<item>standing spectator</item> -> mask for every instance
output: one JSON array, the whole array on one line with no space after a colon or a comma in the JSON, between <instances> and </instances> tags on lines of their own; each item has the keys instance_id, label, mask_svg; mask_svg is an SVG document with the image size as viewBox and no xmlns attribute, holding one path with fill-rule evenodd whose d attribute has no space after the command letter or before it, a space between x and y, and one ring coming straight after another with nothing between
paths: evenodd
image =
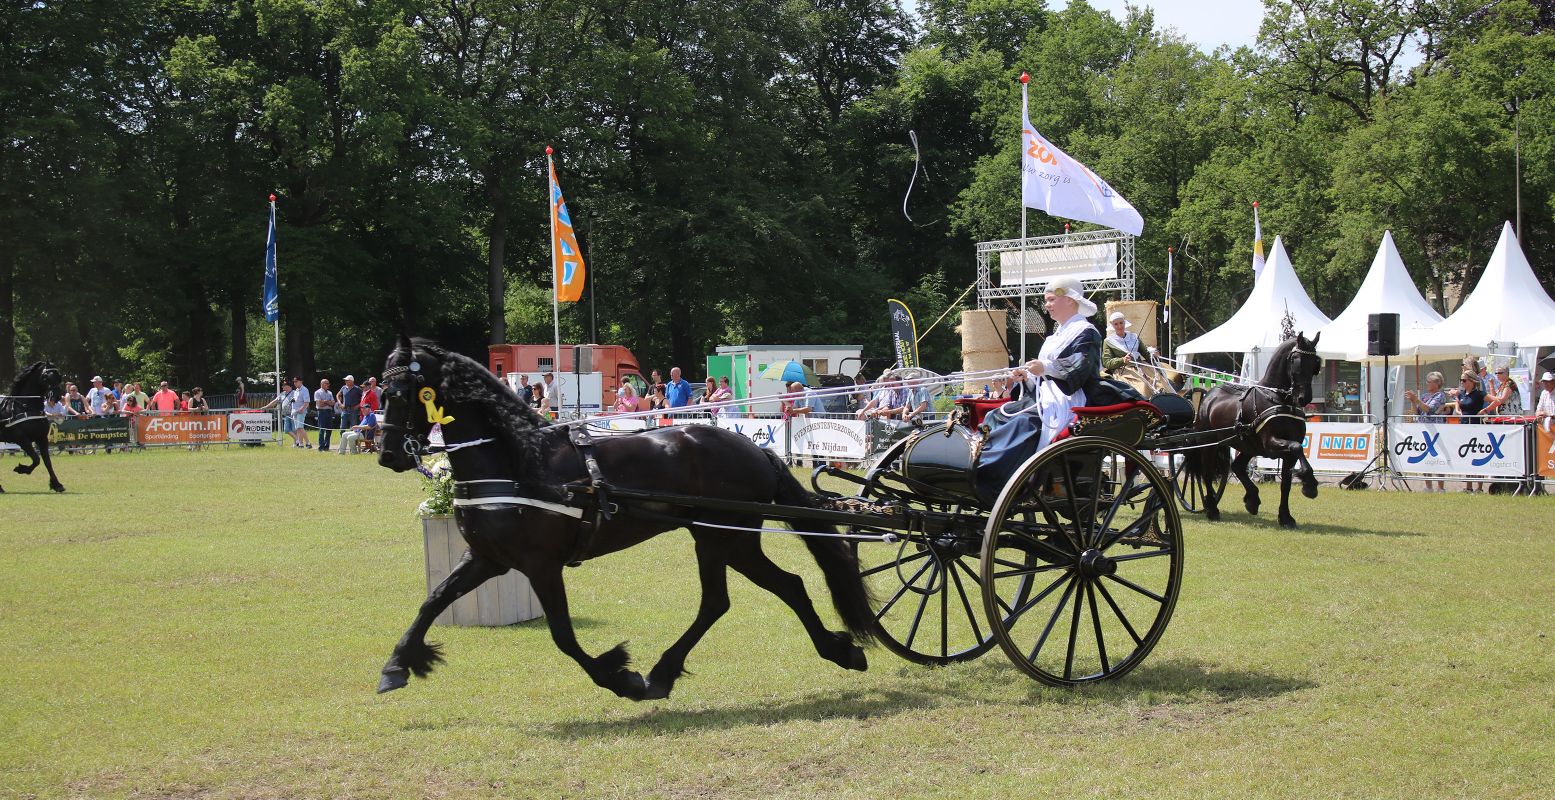
<instances>
[{"instance_id":1,"label":"standing spectator","mask_svg":"<svg viewBox=\"0 0 1555 800\"><path fill-rule=\"evenodd\" d=\"M320 379L319 388L313 393L313 400L316 413L316 422L318 430L318 448L320 452L328 452L331 447L331 440L336 421L336 397L330 390L330 383L328 379Z\"/></svg>"},{"instance_id":2,"label":"standing spectator","mask_svg":"<svg viewBox=\"0 0 1555 800\"><path fill-rule=\"evenodd\" d=\"M127 392L121 410L121 416L128 418L132 418L139 414L143 409L138 402L134 393Z\"/></svg>"},{"instance_id":3,"label":"standing spectator","mask_svg":"<svg viewBox=\"0 0 1555 800\"><path fill-rule=\"evenodd\" d=\"M542 384L535 387L538 395L537 400L537 408L547 416L554 416L553 412L559 408L562 400L553 372L546 372L542 377Z\"/></svg>"},{"instance_id":4,"label":"standing spectator","mask_svg":"<svg viewBox=\"0 0 1555 800\"><path fill-rule=\"evenodd\" d=\"M293 389L287 395L287 412L289 416L295 447L311 450L312 446L307 440L306 429L306 418L311 396L299 376L292 379Z\"/></svg>"},{"instance_id":5,"label":"standing spectator","mask_svg":"<svg viewBox=\"0 0 1555 800\"><path fill-rule=\"evenodd\" d=\"M524 373L519 373L519 384L515 391L519 397L527 405L533 406L533 390L529 382L528 376Z\"/></svg>"},{"instance_id":6,"label":"standing spectator","mask_svg":"<svg viewBox=\"0 0 1555 800\"><path fill-rule=\"evenodd\" d=\"M661 372L657 369L651 370L651 379L646 389L647 395L651 396L655 388L660 388L664 387L664 383L662 379Z\"/></svg>"},{"instance_id":7,"label":"standing spectator","mask_svg":"<svg viewBox=\"0 0 1555 800\"><path fill-rule=\"evenodd\" d=\"M652 387L647 403L647 410L663 410L668 408L668 403L665 393L665 387L662 384Z\"/></svg>"},{"instance_id":8,"label":"standing spectator","mask_svg":"<svg viewBox=\"0 0 1555 800\"><path fill-rule=\"evenodd\" d=\"M128 396L134 397L138 406L142 410L146 410L149 406L149 398L141 389L140 383L136 382L128 384L126 388Z\"/></svg>"},{"instance_id":9,"label":"standing spectator","mask_svg":"<svg viewBox=\"0 0 1555 800\"><path fill-rule=\"evenodd\" d=\"M614 407L615 413L630 413L638 410L639 402L632 384L624 381L617 391L617 398Z\"/></svg>"},{"instance_id":10,"label":"standing spectator","mask_svg":"<svg viewBox=\"0 0 1555 800\"><path fill-rule=\"evenodd\" d=\"M355 382L354 376L349 374L343 378L344 385L339 394L339 408L341 416L340 427L347 430L357 425L361 419L360 415L363 391ZM342 435L341 449L344 453L346 444Z\"/></svg>"},{"instance_id":11,"label":"standing spectator","mask_svg":"<svg viewBox=\"0 0 1555 800\"><path fill-rule=\"evenodd\" d=\"M243 378L240 377L236 379L237 392L234 403L234 407L241 410L247 406L246 384Z\"/></svg>"},{"instance_id":12,"label":"standing spectator","mask_svg":"<svg viewBox=\"0 0 1555 800\"><path fill-rule=\"evenodd\" d=\"M98 409L95 413L97 416L106 417L114 417L119 416L120 408L117 400L110 389L105 391Z\"/></svg>"},{"instance_id":13,"label":"standing spectator","mask_svg":"<svg viewBox=\"0 0 1555 800\"><path fill-rule=\"evenodd\" d=\"M714 397L717 390L717 386L716 379L710 375L704 381L702 396L698 404L705 406L710 406L715 402ZM709 416L716 418L719 414L719 409L715 406L707 409Z\"/></svg>"},{"instance_id":14,"label":"standing spectator","mask_svg":"<svg viewBox=\"0 0 1555 800\"><path fill-rule=\"evenodd\" d=\"M790 382L787 387L788 393L782 396L780 403L780 413L785 418L800 417L807 416L820 410L818 400L811 391L807 391L802 382Z\"/></svg>"},{"instance_id":15,"label":"standing spectator","mask_svg":"<svg viewBox=\"0 0 1555 800\"><path fill-rule=\"evenodd\" d=\"M104 415L103 410L103 397L108 396L113 396L112 391L104 386L103 379L99 376L93 376L92 381L93 387L87 392L87 404L92 414L100 416Z\"/></svg>"},{"instance_id":16,"label":"standing spectator","mask_svg":"<svg viewBox=\"0 0 1555 800\"><path fill-rule=\"evenodd\" d=\"M1442 413L1447 401L1447 394L1443 389L1444 376L1439 371L1432 371L1426 377L1426 391L1418 394L1412 390L1405 390L1405 400L1416 414L1415 422L1432 423L1444 423L1446 418ZM1424 483L1426 492L1445 493L1445 481L1441 480L1432 481L1428 476Z\"/></svg>"},{"instance_id":17,"label":"standing spectator","mask_svg":"<svg viewBox=\"0 0 1555 800\"><path fill-rule=\"evenodd\" d=\"M74 418L89 417L90 413L87 398L81 395L76 384L69 383L64 398L64 402L69 412L68 416Z\"/></svg>"},{"instance_id":18,"label":"standing spectator","mask_svg":"<svg viewBox=\"0 0 1555 800\"><path fill-rule=\"evenodd\" d=\"M1535 419L1540 422L1547 432L1551 429L1551 421L1555 416L1555 373L1546 370L1540 377L1542 388L1535 410Z\"/></svg>"},{"instance_id":19,"label":"standing spectator","mask_svg":"<svg viewBox=\"0 0 1555 800\"><path fill-rule=\"evenodd\" d=\"M1460 379L1460 387L1455 394L1457 401L1457 415L1461 418L1471 418L1465 421L1474 422L1472 418L1477 417L1483 412L1486 403L1485 392L1480 389L1480 378L1471 369L1465 369ZM1470 493L1478 493L1484 490L1486 483L1471 480L1466 482L1466 491Z\"/></svg>"},{"instance_id":20,"label":"standing spectator","mask_svg":"<svg viewBox=\"0 0 1555 800\"><path fill-rule=\"evenodd\" d=\"M692 385L681 377L681 369L673 366L670 371L670 380L665 385L665 395L670 409L676 409L685 407L689 404L693 389Z\"/></svg>"},{"instance_id":21,"label":"standing spectator","mask_svg":"<svg viewBox=\"0 0 1555 800\"><path fill-rule=\"evenodd\" d=\"M203 393L203 388L197 386L192 389L187 410L197 412L209 412L209 407L208 402Z\"/></svg>"},{"instance_id":22,"label":"standing spectator","mask_svg":"<svg viewBox=\"0 0 1555 800\"><path fill-rule=\"evenodd\" d=\"M1503 365L1495 370L1496 388L1488 392L1484 414L1489 415L1493 412L1499 416L1515 416L1521 414L1522 410L1521 397L1516 384L1509 374L1509 367Z\"/></svg>"},{"instance_id":23,"label":"standing spectator","mask_svg":"<svg viewBox=\"0 0 1555 800\"><path fill-rule=\"evenodd\" d=\"M167 380L159 383L159 389L151 399L150 409L154 411L164 413L176 411L178 407L178 396L169 386Z\"/></svg>"},{"instance_id":24,"label":"standing spectator","mask_svg":"<svg viewBox=\"0 0 1555 800\"><path fill-rule=\"evenodd\" d=\"M112 391L116 400L120 400L121 404L124 396L124 385L122 381L116 379L112 383Z\"/></svg>"},{"instance_id":25,"label":"standing spectator","mask_svg":"<svg viewBox=\"0 0 1555 800\"><path fill-rule=\"evenodd\" d=\"M178 410L182 412L187 412L190 410L191 400L191 393L185 389L180 395Z\"/></svg>"},{"instance_id":26,"label":"standing spectator","mask_svg":"<svg viewBox=\"0 0 1555 800\"><path fill-rule=\"evenodd\" d=\"M65 404L63 397L59 397L52 400L45 400L44 413L50 422L55 423L64 421L67 417L72 415L69 408Z\"/></svg>"},{"instance_id":27,"label":"standing spectator","mask_svg":"<svg viewBox=\"0 0 1555 800\"><path fill-rule=\"evenodd\" d=\"M369 377L363 389L362 410L363 416L369 412L378 412L381 407L381 396L376 377Z\"/></svg>"}]
</instances>

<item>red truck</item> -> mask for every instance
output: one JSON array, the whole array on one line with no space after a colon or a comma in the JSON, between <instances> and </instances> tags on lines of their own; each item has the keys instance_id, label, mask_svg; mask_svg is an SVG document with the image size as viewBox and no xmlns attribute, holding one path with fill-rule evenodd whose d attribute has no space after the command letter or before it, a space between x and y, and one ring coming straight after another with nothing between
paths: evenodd
<instances>
[{"instance_id":1,"label":"red truck","mask_svg":"<svg viewBox=\"0 0 1555 800\"><path fill-rule=\"evenodd\" d=\"M592 344L583 346L588 352L585 374L600 375L601 394L597 401L601 409L611 409L616 401L616 391L622 383L631 383L638 397L643 397L647 382L640 373L638 358L625 346ZM552 369L556 351L554 344L499 344L489 346L488 368L499 377L505 378L509 373L526 373L535 381L539 375ZM561 363L557 372L571 375L578 346L563 344L560 351ZM595 399L587 396L583 402L593 406Z\"/></svg>"}]
</instances>

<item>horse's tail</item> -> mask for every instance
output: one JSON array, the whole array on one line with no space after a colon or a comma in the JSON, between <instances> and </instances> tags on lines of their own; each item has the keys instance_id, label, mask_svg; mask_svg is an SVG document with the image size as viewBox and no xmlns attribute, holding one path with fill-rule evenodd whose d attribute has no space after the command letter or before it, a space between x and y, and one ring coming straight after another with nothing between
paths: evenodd
<instances>
[{"instance_id":1,"label":"horse's tail","mask_svg":"<svg viewBox=\"0 0 1555 800\"><path fill-rule=\"evenodd\" d=\"M1189 452L1184 464L1186 471L1201 482L1204 486L1213 486L1223 476L1229 474L1231 462L1229 446L1218 444L1213 446L1199 447Z\"/></svg>"},{"instance_id":2,"label":"horse's tail","mask_svg":"<svg viewBox=\"0 0 1555 800\"><path fill-rule=\"evenodd\" d=\"M874 638L875 622L869 592L863 581L856 555L846 539L821 536L802 536L804 542L822 570L835 609L856 642L869 642ZM777 477L776 503L813 508L820 506L820 498L804 488L781 459L770 451L763 451L772 463ZM824 532L833 532L832 526L821 526Z\"/></svg>"}]
</instances>

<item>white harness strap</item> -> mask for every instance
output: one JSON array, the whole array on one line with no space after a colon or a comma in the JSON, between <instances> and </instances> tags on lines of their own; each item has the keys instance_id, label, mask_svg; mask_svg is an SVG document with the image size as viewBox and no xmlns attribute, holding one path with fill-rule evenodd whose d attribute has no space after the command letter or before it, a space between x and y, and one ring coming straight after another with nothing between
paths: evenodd
<instances>
[{"instance_id":1,"label":"white harness strap","mask_svg":"<svg viewBox=\"0 0 1555 800\"><path fill-rule=\"evenodd\" d=\"M582 509L532 498L514 495L462 499L456 497L452 503L457 507L469 507L528 506L574 518L581 519L583 513ZM503 483L512 485L512 481L499 479L482 479L480 480L461 481L457 483Z\"/></svg>"}]
</instances>

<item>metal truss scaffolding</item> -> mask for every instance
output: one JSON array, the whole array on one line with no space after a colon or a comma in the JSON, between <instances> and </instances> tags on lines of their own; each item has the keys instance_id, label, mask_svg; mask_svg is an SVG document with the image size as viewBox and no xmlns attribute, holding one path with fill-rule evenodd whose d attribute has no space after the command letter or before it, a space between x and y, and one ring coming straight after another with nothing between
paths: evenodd
<instances>
[{"instance_id":1,"label":"metal truss scaffolding","mask_svg":"<svg viewBox=\"0 0 1555 800\"><path fill-rule=\"evenodd\" d=\"M1085 245L1116 244L1117 269L1114 277L1082 281L1082 285L1089 296L1099 292L1117 292L1122 300L1135 300L1135 236L1113 229L983 242L977 244L977 285L978 309L1002 307L1010 311L1008 318L1011 327L1019 327L1021 285L996 285L994 273L1000 253L1047 250ZM1045 318L1041 311L1043 285L1029 283L1026 287L1028 313L1027 334L1044 332Z\"/></svg>"}]
</instances>

